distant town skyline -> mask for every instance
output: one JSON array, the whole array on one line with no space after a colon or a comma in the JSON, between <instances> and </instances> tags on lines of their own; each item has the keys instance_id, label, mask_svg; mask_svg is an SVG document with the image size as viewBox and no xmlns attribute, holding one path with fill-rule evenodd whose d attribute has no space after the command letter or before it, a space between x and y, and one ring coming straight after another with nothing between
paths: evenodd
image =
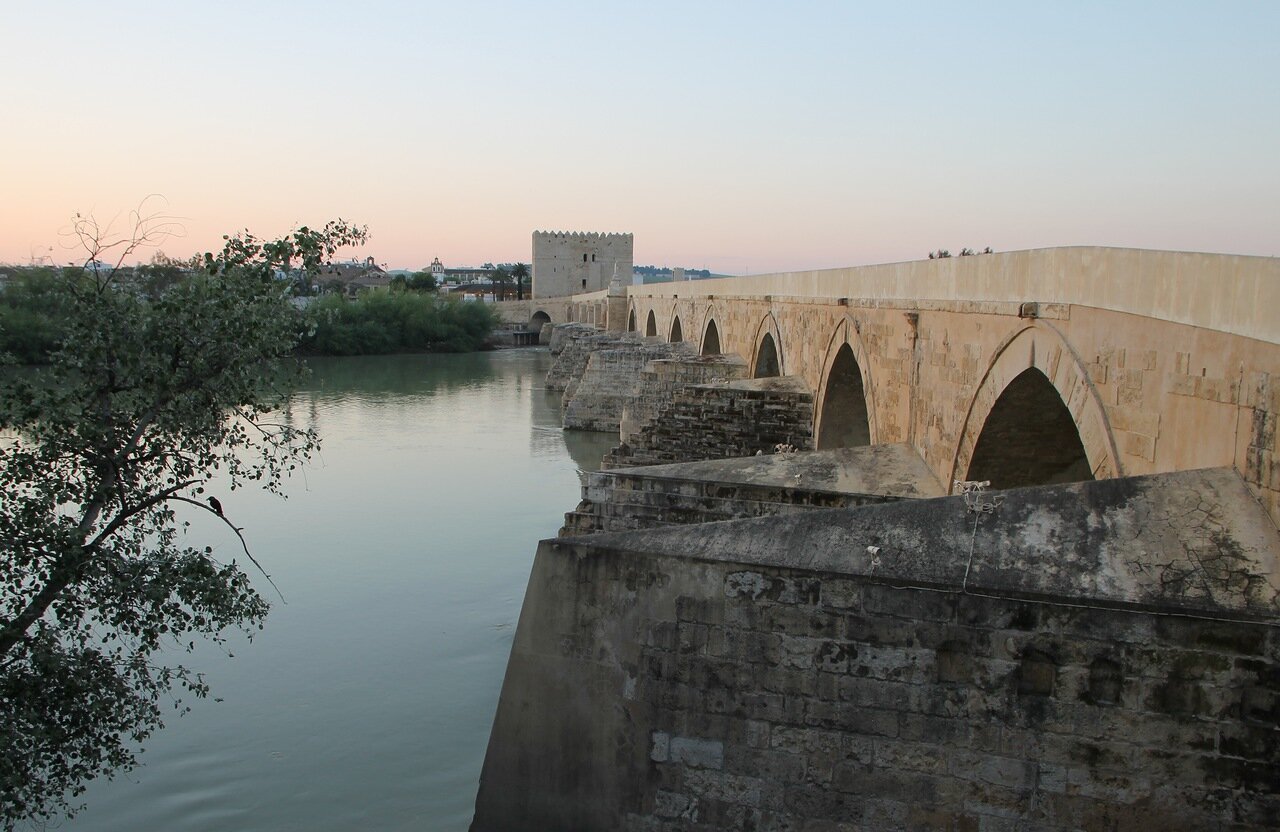
<instances>
[{"instance_id":1,"label":"distant town skyline","mask_svg":"<svg viewBox=\"0 0 1280 832\"><path fill-rule=\"evenodd\" d=\"M1273 45L1280 5L1269 3L910 4L713 2L624 5L579 3L361 4L274 2L154 6L129 0L107 6L51 0L7 7L0 93L0 262L77 259L59 234L76 212L108 221L146 203L178 221L185 235L159 245L174 258L219 247L222 235L244 229L264 238L339 217L369 226L371 243L350 255L413 271L431 263L529 262L534 230L634 233L636 262L742 274L921 259L932 250L1097 245L1280 256L1280 111L1274 105L1280 55Z\"/></svg>"}]
</instances>

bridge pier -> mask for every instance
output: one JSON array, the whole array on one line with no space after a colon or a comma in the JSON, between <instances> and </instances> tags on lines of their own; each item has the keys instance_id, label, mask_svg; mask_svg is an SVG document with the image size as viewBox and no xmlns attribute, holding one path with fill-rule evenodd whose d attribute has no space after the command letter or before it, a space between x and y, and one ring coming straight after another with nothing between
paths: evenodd
<instances>
[{"instance_id":1,"label":"bridge pier","mask_svg":"<svg viewBox=\"0 0 1280 832\"><path fill-rule=\"evenodd\" d=\"M736 367L734 379L663 387L659 404L632 389L624 440L673 458L645 458L624 444L613 463L714 456L760 418L733 398L744 391L789 393L773 415L800 413L807 439L836 449L606 470L590 476L561 536L539 545L482 775L473 829L705 830L826 828L1273 829L1280 825L1280 530L1280 415L1280 260L1072 248L756 278L631 289L627 332L608 348L638 349L675 333L692 333L699 358L653 362L631 380L683 368ZM1024 488L932 497L976 478ZM569 366L593 335L556 328ZM587 358L556 377L571 398ZM699 397L738 414L720 425Z\"/></svg>"}]
</instances>

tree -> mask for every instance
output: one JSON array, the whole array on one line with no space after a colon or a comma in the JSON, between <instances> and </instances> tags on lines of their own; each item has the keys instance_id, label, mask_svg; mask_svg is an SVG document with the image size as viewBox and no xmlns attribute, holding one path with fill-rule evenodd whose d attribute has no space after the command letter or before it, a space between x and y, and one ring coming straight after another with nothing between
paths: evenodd
<instances>
[{"instance_id":1,"label":"tree","mask_svg":"<svg viewBox=\"0 0 1280 832\"><path fill-rule=\"evenodd\" d=\"M419 292L432 292L436 291L437 287L435 276L429 271L424 270L416 272L409 278L408 285L410 289Z\"/></svg>"},{"instance_id":2,"label":"tree","mask_svg":"<svg viewBox=\"0 0 1280 832\"><path fill-rule=\"evenodd\" d=\"M93 777L136 765L135 748L163 723L161 705L208 693L201 675L160 655L164 648L192 649L200 637L221 640L227 629L256 630L269 609L236 558L224 560L188 538L208 525L179 521L174 509L184 504L241 535L206 488L216 471L229 489L255 484L277 494L283 477L307 459L319 440L313 432L274 422L271 413L298 368L288 356L300 337L299 320L274 274L296 262L312 274L342 246L363 242L366 231L339 221L316 231L304 227L277 241L262 241L246 233L227 237L221 254L204 254L200 270L186 278L155 288L133 271L105 266L105 254L121 251L115 266L150 238L155 226L135 214L135 231L121 240L106 240L91 220L77 219L74 232L88 252L85 268L63 269L64 334L47 367L37 377L10 379L0 391L0 427L10 438L0 445L0 828L11 829L24 820L40 822L79 808L71 802ZM243 558L258 565L245 545Z\"/></svg>"},{"instance_id":3,"label":"tree","mask_svg":"<svg viewBox=\"0 0 1280 832\"><path fill-rule=\"evenodd\" d=\"M505 300L506 288L510 278L509 272L504 267L498 267L492 270L490 275L494 290L495 300Z\"/></svg>"},{"instance_id":4,"label":"tree","mask_svg":"<svg viewBox=\"0 0 1280 832\"><path fill-rule=\"evenodd\" d=\"M529 277L529 273L528 266L522 263L517 263L512 267L511 274L516 283L517 293L517 300L523 300L523 281Z\"/></svg>"},{"instance_id":5,"label":"tree","mask_svg":"<svg viewBox=\"0 0 1280 832\"><path fill-rule=\"evenodd\" d=\"M158 251L153 255L150 264L135 267L136 274L141 278L142 287L149 295L158 296L175 283L188 278L192 272L200 268L199 258L194 257L184 261L170 258L162 251Z\"/></svg>"},{"instance_id":6,"label":"tree","mask_svg":"<svg viewBox=\"0 0 1280 832\"><path fill-rule=\"evenodd\" d=\"M61 310L63 299L59 287L59 269L47 266L17 268L13 271L0 295L0 354L6 354L19 363L32 364L44 362L62 339L64 315Z\"/></svg>"}]
</instances>

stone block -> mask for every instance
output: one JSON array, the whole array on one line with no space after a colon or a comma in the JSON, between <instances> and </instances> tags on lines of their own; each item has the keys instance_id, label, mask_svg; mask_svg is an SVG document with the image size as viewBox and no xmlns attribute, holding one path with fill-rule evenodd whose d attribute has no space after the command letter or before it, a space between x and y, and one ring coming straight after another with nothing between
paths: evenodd
<instances>
[{"instance_id":1,"label":"stone block","mask_svg":"<svg viewBox=\"0 0 1280 832\"><path fill-rule=\"evenodd\" d=\"M677 818L685 820L696 820L697 816L694 802L689 796L661 790L655 793L653 813L657 818Z\"/></svg>"},{"instance_id":2,"label":"stone block","mask_svg":"<svg viewBox=\"0 0 1280 832\"><path fill-rule=\"evenodd\" d=\"M673 763L678 763L695 768L702 768L718 770L724 767L724 746L723 741L689 737L669 737L667 760Z\"/></svg>"},{"instance_id":3,"label":"stone block","mask_svg":"<svg viewBox=\"0 0 1280 832\"><path fill-rule=\"evenodd\" d=\"M650 759L656 762L665 762L669 759L670 735L664 732L654 731L651 735L651 744Z\"/></svg>"},{"instance_id":4,"label":"stone block","mask_svg":"<svg viewBox=\"0 0 1280 832\"><path fill-rule=\"evenodd\" d=\"M905 618L947 622L955 620L956 597L952 595L944 593L921 592L916 590L899 589L881 585L867 585L863 591L863 600L864 610L870 615L883 615Z\"/></svg>"},{"instance_id":5,"label":"stone block","mask_svg":"<svg viewBox=\"0 0 1280 832\"><path fill-rule=\"evenodd\" d=\"M1155 411L1142 410L1131 406L1120 406L1107 413L1113 429L1143 434L1154 437L1159 435L1160 417L1159 413Z\"/></svg>"},{"instance_id":6,"label":"stone block","mask_svg":"<svg viewBox=\"0 0 1280 832\"><path fill-rule=\"evenodd\" d=\"M845 579L830 578L822 581L820 601L822 605L843 610L857 610L861 603L861 586L856 582Z\"/></svg>"},{"instance_id":7,"label":"stone block","mask_svg":"<svg viewBox=\"0 0 1280 832\"><path fill-rule=\"evenodd\" d=\"M1116 435L1120 446L1121 452L1142 458L1150 462L1154 462L1156 441L1156 437L1141 434L1116 431Z\"/></svg>"},{"instance_id":8,"label":"stone block","mask_svg":"<svg viewBox=\"0 0 1280 832\"><path fill-rule=\"evenodd\" d=\"M687 772L685 776L686 788L693 794L701 798L708 798L745 806L760 806L763 782L758 778L718 771L699 770ZM719 768L719 766L703 766L704 769Z\"/></svg>"}]
</instances>

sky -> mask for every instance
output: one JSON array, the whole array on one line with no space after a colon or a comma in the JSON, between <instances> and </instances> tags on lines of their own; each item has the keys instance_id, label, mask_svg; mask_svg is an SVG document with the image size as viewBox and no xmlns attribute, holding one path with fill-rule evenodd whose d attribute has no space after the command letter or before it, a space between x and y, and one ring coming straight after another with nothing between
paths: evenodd
<instances>
[{"instance_id":1,"label":"sky","mask_svg":"<svg viewBox=\"0 0 1280 832\"><path fill-rule=\"evenodd\" d=\"M534 229L634 233L636 262L744 274L923 259L930 250L1098 245L1280 256L1280 2L712 2L270 2L0 1L0 263L83 259L65 234L76 213L126 232L131 210L172 217L179 233L158 246L174 258L220 247L222 235L246 229L265 238L339 217L368 226L371 242L356 254L396 268L529 261Z\"/></svg>"}]
</instances>

